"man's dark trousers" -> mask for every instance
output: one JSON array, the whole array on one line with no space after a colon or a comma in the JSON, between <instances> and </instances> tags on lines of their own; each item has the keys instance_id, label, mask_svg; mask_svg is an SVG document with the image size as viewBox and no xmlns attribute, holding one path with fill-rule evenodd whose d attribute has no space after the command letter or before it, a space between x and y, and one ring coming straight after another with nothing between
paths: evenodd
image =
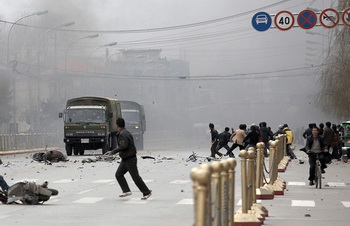
<instances>
[{"instance_id":1,"label":"man's dark trousers","mask_svg":"<svg viewBox=\"0 0 350 226\"><path fill-rule=\"evenodd\" d=\"M122 160L115 174L115 176L123 192L130 192L130 189L126 180L124 176L128 171L136 185L143 194L143 195L147 195L151 192L150 191L140 176L138 171L137 164L137 158L138 157L134 156L126 160Z\"/></svg>"}]
</instances>

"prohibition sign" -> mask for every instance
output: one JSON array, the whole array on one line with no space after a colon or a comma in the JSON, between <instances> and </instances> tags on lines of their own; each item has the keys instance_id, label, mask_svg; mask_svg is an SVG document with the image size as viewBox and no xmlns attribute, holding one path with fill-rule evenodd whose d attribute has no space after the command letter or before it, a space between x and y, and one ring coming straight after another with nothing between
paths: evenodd
<instances>
[{"instance_id":1,"label":"prohibition sign","mask_svg":"<svg viewBox=\"0 0 350 226\"><path fill-rule=\"evenodd\" d=\"M342 19L344 24L350 26L350 8L349 8L345 10L344 11L342 15Z\"/></svg>"},{"instance_id":2,"label":"prohibition sign","mask_svg":"<svg viewBox=\"0 0 350 226\"><path fill-rule=\"evenodd\" d=\"M274 22L276 27L277 28L281 30L288 30L293 27L295 21L294 16L291 12L287 11L279 11L274 18Z\"/></svg>"},{"instance_id":3,"label":"prohibition sign","mask_svg":"<svg viewBox=\"0 0 350 226\"><path fill-rule=\"evenodd\" d=\"M323 10L320 15L320 22L324 27L328 28L332 28L336 26L339 22L339 15L337 11L331 8L330 8Z\"/></svg>"},{"instance_id":4,"label":"prohibition sign","mask_svg":"<svg viewBox=\"0 0 350 226\"><path fill-rule=\"evenodd\" d=\"M309 29L313 28L316 24L317 22L317 18L316 13L310 10L304 10L298 14L297 21L300 27L304 29Z\"/></svg>"}]
</instances>

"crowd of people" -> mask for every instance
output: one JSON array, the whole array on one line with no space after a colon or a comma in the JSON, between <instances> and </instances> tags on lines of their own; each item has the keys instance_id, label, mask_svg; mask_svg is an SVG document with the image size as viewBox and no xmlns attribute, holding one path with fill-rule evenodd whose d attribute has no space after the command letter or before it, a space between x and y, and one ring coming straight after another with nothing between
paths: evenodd
<instances>
[{"instance_id":1,"label":"crowd of people","mask_svg":"<svg viewBox=\"0 0 350 226\"><path fill-rule=\"evenodd\" d=\"M221 158L224 156L228 156L234 158L235 156L233 152L237 147L241 150L246 149L252 147L256 148L257 143L262 142L265 144L264 152L264 156L268 158L269 141L274 140L277 135L282 134L286 134L287 138L286 148L287 152L287 155L293 159L297 159L291 147L293 140L293 131L289 129L288 124L280 125L278 129L275 133L268 127L266 122L262 122L258 125L253 124L247 129L247 124L240 124L239 129L235 130L231 127L231 133L229 127L225 127L224 131L220 133L216 130L214 124L210 122L209 127L211 135L211 157L215 159L217 154ZM223 148L227 149L225 154L219 152ZM231 147L227 144L232 143Z\"/></svg>"},{"instance_id":2,"label":"crowd of people","mask_svg":"<svg viewBox=\"0 0 350 226\"><path fill-rule=\"evenodd\" d=\"M231 128L231 133L229 127L226 127L224 132L219 133L214 127L213 123L208 124L211 134L211 157L215 159L217 154L221 158L224 156L235 157L233 151L238 147L240 150L252 147L256 148L257 143L261 142L265 143L264 156L268 158L269 141L274 139L280 134L286 134L286 154L292 159L297 159L292 147L293 142L295 137L293 131L285 124L279 126L277 132L272 132L271 128L267 126L267 122L262 122L258 125L252 124L248 130L246 124L239 125L239 129L235 130ZM339 125L333 124L329 122L324 123L326 124L320 123L318 127L316 123L310 123L307 129L302 133L302 137L306 146L300 149L308 155L310 168L309 169L309 185L314 185L315 173L315 166L317 158L321 161L321 172L324 173L328 163L332 162L332 159L340 161L341 160L343 143L342 140L343 128ZM223 148L227 149L225 154L219 152ZM230 148L229 143L233 143Z\"/></svg>"}]
</instances>

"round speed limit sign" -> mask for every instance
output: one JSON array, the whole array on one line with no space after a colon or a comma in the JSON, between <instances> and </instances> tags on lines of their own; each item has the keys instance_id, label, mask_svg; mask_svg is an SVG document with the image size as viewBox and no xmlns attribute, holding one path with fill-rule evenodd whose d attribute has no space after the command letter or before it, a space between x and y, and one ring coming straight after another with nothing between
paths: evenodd
<instances>
[{"instance_id":1,"label":"round speed limit sign","mask_svg":"<svg viewBox=\"0 0 350 226\"><path fill-rule=\"evenodd\" d=\"M277 13L274 18L274 22L276 27L277 28L281 30L288 30L293 27L295 20L294 16L291 12L287 11L281 11Z\"/></svg>"}]
</instances>

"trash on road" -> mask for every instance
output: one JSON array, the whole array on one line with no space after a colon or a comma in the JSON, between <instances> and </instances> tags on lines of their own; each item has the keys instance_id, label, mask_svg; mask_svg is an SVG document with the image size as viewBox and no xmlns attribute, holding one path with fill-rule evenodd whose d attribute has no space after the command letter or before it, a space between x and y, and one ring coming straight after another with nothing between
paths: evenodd
<instances>
[{"instance_id":1,"label":"trash on road","mask_svg":"<svg viewBox=\"0 0 350 226\"><path fill-rule=\"evenodd\" d=\"M51 150L53 151L42 152L38 152L33 154L33 160L40 162L45 162L46 164L50 164L55 162L64 161L64 162L69 160L63 154L63 153L57 150Z\"/></svg>"}]
</instances>

